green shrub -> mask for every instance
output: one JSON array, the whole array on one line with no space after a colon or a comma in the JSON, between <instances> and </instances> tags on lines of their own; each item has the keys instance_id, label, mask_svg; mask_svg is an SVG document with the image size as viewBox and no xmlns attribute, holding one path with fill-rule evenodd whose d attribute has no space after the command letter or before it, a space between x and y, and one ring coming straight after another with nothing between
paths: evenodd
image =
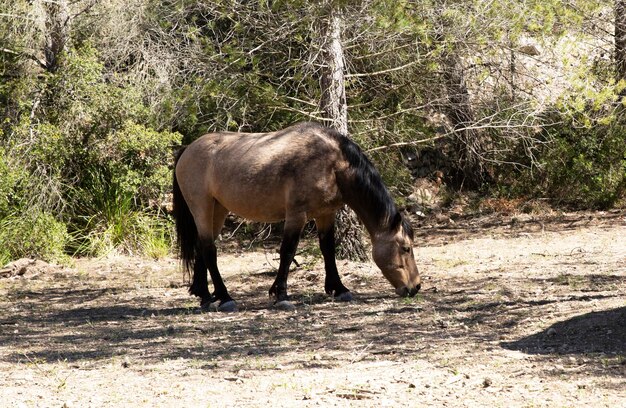
<instances>
[{"instance_id":1,"label":"green shrub","mask_svg":"<svg viewBox=\"0 0 626 408\"><path fill-rule=\"evenodd\" d=\"M585 126L572 122L547 127L544 131L549 142L543 149L540 156L542 185L544 193L559 203L578 208L607 208L616 204L626 194L626 125L614 119L609 121L595 121Z\"/></svg>"},{"instance_id":2,"label":"green shrub","mask_svg":"<svg viewBox=\"0 0 626 408\"><path fill-rule=\"evenodd\" d=\"M180 144L182 136L178 133L164 131L160 132L128 120L120 130L110 133L101 144L99 150L99 166L105 167L113 180L117 183L121 189L133 195L144 205L149 205L151 201L160 200L171 187L171 170L169 166L172 160L172 147Z\"/></svg>"},{"instance_id":3,"label":"green shrub","mask_svg":"<svg viewBox=\"0 0 626 408\"><path fill-rule=\"evenodd\" d=\"M544 145L534 152L535 162L522 169L501 168L497 175L498 183L494 188L497 197L538 197L547 198L554 204L575 209L604 209L616 206L626 195L626 126L614 123L607 125L598 124L587 127L574 126L570 123L557 124L543 129Z\"/></svg>"},{"instance_id":4,"label":"green shrub","mask_svg":"<svg viewBox=\"0 0 626 408\"><path fill-rule=\"evenodd\" d=\"M69 238L66 226L49 213L36 212L30 213L23 213L6 216L0 220L0 264L4 264L12 260L24 257L38 258L48 261L58 260L64 258L64 250Z\"/></svg>"},{"instance_id":5,"label":"green shrub","mask_svg":"<svg viewBox=\"0 0 626 408\"><path fill-rule=\"evenodd\" d=\"M0 149L0 218L8 214L12 205L12 195L16 181L16 175L12 170L7 156L4 149Z\"/></svg>"},{"instance_id":6,"label":"green shrub","mask_svg":"<svg viewBox=\"0 0 626 408\"><path fill-rule=\"evenodd\" d=\"M115 249L125 252L161 256L169 250L171 223L159 213L159 208L171 186L171 170L173 146L180 145L181 134L155 128L155 119L136 85L122 77L108 75L96 49L85 41L64 54L57 71L43 75L29 93L41 95L38 115L32 116L32 106L25 102L21 110L3 123L5 134L0 136L0 221L12 214L23 214L36 208L40 213L57 214L57 223L65 222L71 241L63 240L59 244L71 253L83 255L101 255ZM28 239L26 232L18 232L28 225L11 223L13 233L5 236L17 249L20 239ZM0 250L12 255L13 250Z\"/></svg>"},{"instance_id":7,"label":"green shrub","mask_svg":"<svg viewBox=\"0 0 626 408\"><path fill-rule=\"evenodd\" d=\"M132 255L143 255L158 259L169 255L172 242L171 224L165 219L150 213L131 209L127 207L121 207L116 213L114 218L104 217L102 213L87 217L84 230L75 230L74 237L75 255L102 256L116 251Z\"/></svg>"},{"instance_id":8,"label":"green shrub","mask_svg":"<svg viewBox=\"0 0 626 408\"><path fill-rule=\"evenodd\" d=\"M72 211L75 215L72 221L72 240L71 244L72 252L78 255L101 256L116 250L130 254L141 254L153 257L161 257L168 254L172 239L171 222L156 210L148 210L138 205L134 191L130 190L121 184L119 179L112 178L106 169L91 170L85 183L88 188L75 192L75 207Z\"/></svg>"},{"instance_id":9,"label":"green shrub","mask_svg":"<svg viewBox=\"0 0 626 408\"><path fill-rule=\"evenodd\" d=\"M515 167L500 165L495 169L497 183L494 187L499 197L540 197L549 199L553 204L578 209L605 209L617 205L626 195L626 110L619 97L626 84L610 82L606 84L588 72L581 76L580 83L575 83L545 113L541 121L545 124L538 133L534 130L526 137L527 142L520 144L504 162L515 163Z\"/></svg>"},{"instance_id":10,"label":"green shrub","mask_svg":"<svg viewBox=\"0 0 626 408\"><path fill-rule=\"evenodd\" d=\"M58 260L64 258L64 250L69 236L65 224L52 214L51 195L50 191L56 188L53 182L37 172L37 168L30 170L19 157L9 154L6 148L0 146L0 264L23 257L39 258L48 261Z\"/></svg>"}]
</instances>

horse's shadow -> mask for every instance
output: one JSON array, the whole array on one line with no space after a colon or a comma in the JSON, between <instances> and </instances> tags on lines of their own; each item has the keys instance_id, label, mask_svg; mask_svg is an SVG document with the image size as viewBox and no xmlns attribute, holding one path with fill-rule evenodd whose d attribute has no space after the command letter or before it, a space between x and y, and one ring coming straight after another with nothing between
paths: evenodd
<instances>
[{"instance_id":1,"label":"horse's shadow","mask_svg":"<svg viewBox=\"0 0 626 408\"><path fill-rule=\"evenodd\" d=\"M17 307L9 313L0 315L0 342L11 351L0 358L3 362L22 363L49 361L64 361L72 364L85 361L96 361L130 355L149 361L182 358L206 360L239 358L250 355L277 355L291 351L291 342L296 338L306 348L315 348L325 344L315 333L319 330L309 326L305 322L294 324L287 319L297 317L298 314L273 309L270 298L249 294L240 298L240 313L230 314L209 313L202 311L197 305L176 307L171 303L157 301L148 294L112 304L108 296L124 292L124 288L89 289L69 290L65 288L51 288L43 291L22 290L13 293ZM299 310L337 302L324 293L296 293L290 298ZM360 302L373 302L377 296L365 296ZM343 304L335 304L335 308L341 310ZM343 344L337 344L338 348L342 350Z\"/></svg>"},{"instance_id":2,"label":"horse's shadow","mask_svg":"<svg viewBox=\"0 0 626 408\"><path fill-rule=\"evenodd\" d=\"M621 356L626 355L626 306L613 309L587 313L556 323L542 331L514 341L502 342L501 346L507 349L521 351L528 354L544 355L553 354L569 355L576 354L592 354L596 353Z\"/></svg>"}]
</instances>

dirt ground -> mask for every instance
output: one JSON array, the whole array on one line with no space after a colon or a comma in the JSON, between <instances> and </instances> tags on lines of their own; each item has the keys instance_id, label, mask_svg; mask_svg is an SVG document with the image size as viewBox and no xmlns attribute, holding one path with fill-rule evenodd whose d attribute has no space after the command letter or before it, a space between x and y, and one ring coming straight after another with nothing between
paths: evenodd
<instances>
[{"instance_id":1,"label":"dirt ground","mask_svg":"<svg viewBox=\"0 0 626 408\"><path fill-rule=\"evenodd\" d=\"M323 294L323 267L313 242L305 243L289 282L295 311L274 310L267 295L278 262L275 247L231 250L218 258L229 290L240 306L239 313L201 313L187 291L177 262L171 259L155 261L129 257L77 260L71 268L40 267L0 275L0 407L153 407L308 406L593 407L626 407L626 212L502 216L423 222L416 228L416 257L425 283L416 299L399 299L372 263L338 262L342 279L355 295L353 303L337 303Z\"/></svg>"}]
</instances>

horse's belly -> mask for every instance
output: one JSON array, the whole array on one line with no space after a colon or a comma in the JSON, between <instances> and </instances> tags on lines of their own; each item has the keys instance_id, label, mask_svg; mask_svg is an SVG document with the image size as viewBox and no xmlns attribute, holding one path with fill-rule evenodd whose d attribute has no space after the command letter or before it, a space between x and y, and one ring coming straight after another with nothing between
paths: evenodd
<instances>
[{"instance_id":1,"label":"horse's belly","mask_svg":"<svg viewBox=\"0 0 626 408\"><path fill-rule=\"evenodd\" d=\"M215 197L228 211L242 217L252 221L269 223L282 221L290 214L305 213L309 219L319 214L325 214L335 210L340 207L341 203L340 199L335 191L318 190L310 188L306 189L294 182L290 183L293 187L269 189L275 193L268 195L265 189L260 189L240 184L241 189L231 189L227 191L216 191Z\"/></svg>"},{"instance_id":2,"label":"horse's belly","mask_svg":"<svg viewBox=\"0 0 626 408\"><path fill-rule=\"evenodd\" d=\"M251 221L268 223L277 222L284 220L286 216L286 209L282 206L268 206L260 202L253 198L249 198L250 202L247 203L242 200L218 200L228 211L239 216Z\"/></svg>"},{"instance_id":3,"label":"horse's belly","mask_svg":"<svg viewBox=\"0 0 626 408\"><path fill-rule=\"evenodd\" d=\"M211 193L216 200L230 212L252 221L261 222L277 222L285 219L286 209L284 199L280 198L281 193L271 186L266 182L262 186L251 183L247 183L243 180L233 181L232 178L230 183L226 183L215 187ZM274 194L266 194L271 190Z\"/></svg>"}]
</instances>

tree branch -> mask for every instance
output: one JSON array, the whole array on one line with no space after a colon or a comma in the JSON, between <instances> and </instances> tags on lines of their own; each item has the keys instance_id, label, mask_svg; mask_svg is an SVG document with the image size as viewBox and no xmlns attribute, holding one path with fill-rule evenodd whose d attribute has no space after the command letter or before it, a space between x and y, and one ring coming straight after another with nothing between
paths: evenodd
<instances>
[{"instance_id":1,"label":"tree branch","mask_svg":"<svg viewBox=\"0 0 626 408\"><path fill-rule=\"evenodd\" d=\"M400 142L374 148L366 150L367 153L371 152L378 151L394 147L399 147L403 146L414 145L431 142L434 141L441 139L447 136L448 135L441 135L430 138L418 140L409 142Z\"/></svg>"},{"instance_id":2,"label":"tree branch","mask_svg":"<svg viewBox=\"0 0 626 408\"><path fill-rule=\"evenodd\" d=\"M21 15L4 13L0 13L0 17L14 18L18 18L23 19L29 21L34 21L36 20L30 17Z\"/></svg>"},{"instance_id":3,"label":"tree branch","mask_svg":"<svg viewBox=\"0 0 626 408\"><path fill-rule=\"evenodd\" d=\"M344 78L366 77L386 74L387 73L396 71L404 69L413 65L417 65L420 61L416 60L408 63L401 66L392 68L385 70L368 73L364 73L346 74Z\"/></svg>"},{"instance_id":4,"label":"tree branch","mask_svg":"<svg viewBox=\"0 0 626 408\"><path fill-rule=\"evenodd\" d=\"M22 52L17 51L5 48L0 48L0 52L2 52L13 55L26 57L26 58L31 60L37 63L41 68L46 69L47 69L47 65L45 62L33 55L28 53Z\"/></svg>"}]
</instances>

